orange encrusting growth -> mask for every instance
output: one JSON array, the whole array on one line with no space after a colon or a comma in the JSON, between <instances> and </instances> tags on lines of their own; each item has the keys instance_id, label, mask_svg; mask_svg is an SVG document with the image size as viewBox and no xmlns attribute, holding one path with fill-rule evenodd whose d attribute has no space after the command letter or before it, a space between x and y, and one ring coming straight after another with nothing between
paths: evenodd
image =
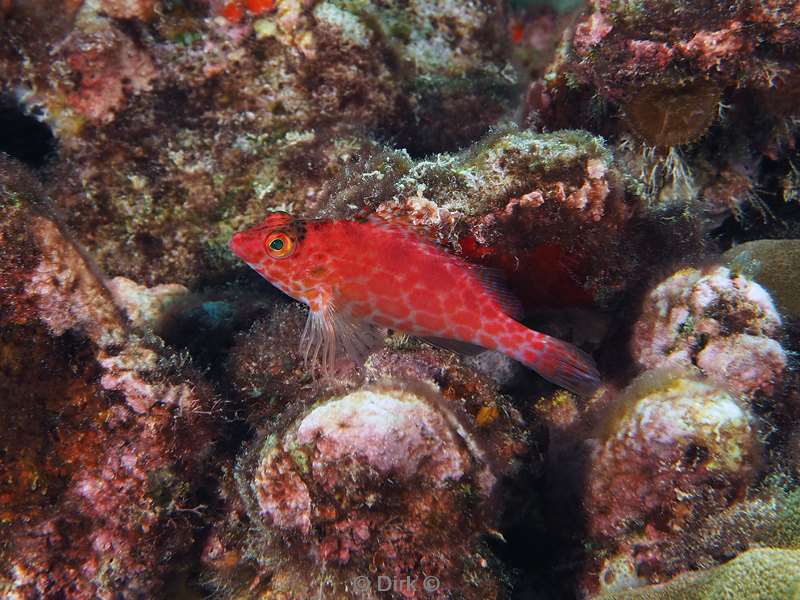
<instances>
[{"instance_id":1,"label":"orange encrusting growth","mask_svg":"<svg viewBox=\"0 0 800 600\"><path fill-rule=\"evenodd\" d=\"M275 0L246 0L246 4L248 9L252 14L257 15L274 10L276 4Z\"/></svg>"},{"instance_id":2,"label":"orange encrusting growth","mask_svg":"<svg viewBox=\"0 0 800 600\"><path fill-rule=\"evenodd\" d=\"M552 382L582 394L591 393L600 381L592 359L570 345L525 327L506 313L503 296L482 279L480 270L463 262L404 226L378 220L298 220L285 213L271 213L260 225L235 235L231 241L232 250L269 281L291 296L308 304L311 309L304 345L316 355L321 351L324 363L329 360L338 340L347 347L359 345L360 327L365 324L389 328L417 336L454 340L502 352L530 367ZM287 254L287 244L271 247L266 240L275 240L278 233L287 235L293 252Z\"/></svg>"},{"instance_id":3,"label":"orange encrusting growth","mask_svg":"<svg viewBox=\"0 0 800 600\"><path fill-rule=\"evenodd\" d=\"M223 17L233 24L238 24L244 16L244 10L242 4L246 6L248 12L253 15L257 16L267 12L273 12L276 8L276 0L231 0L224 5L220 12Z\"/></svg>"},{"instance_id":4,"label":"orange encrusting growth","mask_svg":"<svg viewBox=\"0 0 800 600\"><path fill-rule=\"evenodd\" d=\"M233 1L227 3L222 9L220 14L226 19L230 22L235 24L240 22L244 14L242 9L237 2Z\"/></svg>"}]
</instances>

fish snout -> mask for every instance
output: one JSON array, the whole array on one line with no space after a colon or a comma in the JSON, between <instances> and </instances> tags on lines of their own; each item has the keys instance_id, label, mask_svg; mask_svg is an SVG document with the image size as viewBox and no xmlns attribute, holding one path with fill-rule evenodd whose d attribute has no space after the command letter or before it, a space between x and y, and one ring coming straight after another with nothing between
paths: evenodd
<instances>
[{"instance_id":1,"label":"fish snout","mask_svg":"<svg viewBox=\"0 0 800 600\"><path fill-rule=\"evenodd\" d=\"M231 251L238 255L239 255L238 249L241 247L243 238L243 232L237 232L232 235L229 241L228 245Z\"/></svg>"},{"instance_id":2,"label":"fish snout","mask_svg":"<svg viewBox=\"0 0 800 600\"><path fill-rule=\"evenodd\" d=\"M253 258L257 254L260 247L259 237L254 235L250 230L245 230L233 234L228 244L231 251L240 258L246 261Z\"/></svg>"}]
</instances>

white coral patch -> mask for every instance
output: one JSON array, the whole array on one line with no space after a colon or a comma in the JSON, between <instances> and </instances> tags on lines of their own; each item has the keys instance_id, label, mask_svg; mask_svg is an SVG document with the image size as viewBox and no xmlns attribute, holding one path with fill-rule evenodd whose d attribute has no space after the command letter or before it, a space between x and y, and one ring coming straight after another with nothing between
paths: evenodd
<instances>
[{"instance_id":1,"label":"white coral patch","mask_svg":"<svg viewBox=\"0 0 800 600\"><path fill-rule=\"evenodd\" d=\"M462 477L468 465L456 437L443 416L423 400L409 393L398 390L377 391L359 390L345 397L319 406L304 418L297 431L297 439L302 444L314 443L319 454L315 462L315 470L344 456L358 456L380 472L405 479L422 472L437 485Z\"/></svg>"}]
</instances>

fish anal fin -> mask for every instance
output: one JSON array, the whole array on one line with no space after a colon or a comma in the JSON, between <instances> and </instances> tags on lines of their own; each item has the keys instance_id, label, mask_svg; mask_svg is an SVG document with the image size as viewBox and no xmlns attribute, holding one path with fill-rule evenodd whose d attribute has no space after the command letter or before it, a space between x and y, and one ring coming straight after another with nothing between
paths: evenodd
<instances>
[{"instance_id":1,"label":"fish anal fin","mask_svg":"<svg viewBox=\"0 0 800 600\"><path fill-rule=\"evenodd\" d=\"M455 352L462 355L469 356L474 356L486 351L486 348L470 343L452 339L427 336L420 339L436 347Z\"/></svg>"}]
</instances>

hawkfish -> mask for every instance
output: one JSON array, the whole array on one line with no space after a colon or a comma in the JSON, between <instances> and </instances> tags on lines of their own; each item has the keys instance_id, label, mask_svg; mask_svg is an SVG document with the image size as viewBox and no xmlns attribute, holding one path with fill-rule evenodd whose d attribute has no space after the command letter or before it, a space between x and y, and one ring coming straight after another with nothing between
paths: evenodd
<instances>
[{"instance_id":1,"label":"hawkfish","mask_svg":"<svg viewBox=\"0 0 800 600\"><path fill-rule=\"evenodd\" d=\"M281 211L269 213L260 224L232 235L230 249L274 286L310 308L300 343L301 354L330 373L340 348L356 361L363 360L382 338L379 329L389 329L447 345L457 344L498 351L513 358L551 382L583 396L591 395L601 380L593 359L575 346L524 326L514 317L519 315L514 303L480 267L465 262L410 226L374 216L355 219L302 219Z\"/></svg>"}]
</instances>

